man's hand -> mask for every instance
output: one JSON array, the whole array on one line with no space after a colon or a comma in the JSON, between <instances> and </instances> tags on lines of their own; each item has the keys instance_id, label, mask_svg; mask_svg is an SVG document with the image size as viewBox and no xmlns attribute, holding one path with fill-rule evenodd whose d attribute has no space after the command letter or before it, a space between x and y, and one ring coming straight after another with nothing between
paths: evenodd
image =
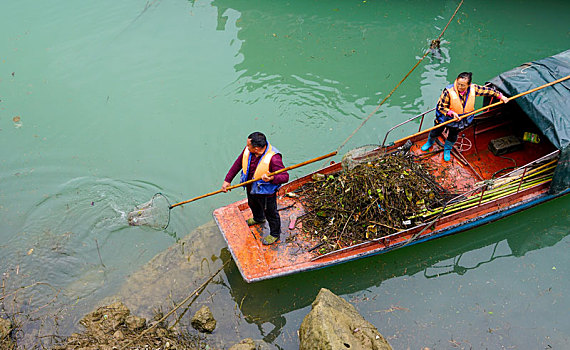
<instances>
[{"instance_id":1,"label":"man's hand","mask_svg":"<svg viewBox=\"0 0 570 350\"><path fill-rule=\"evenodd\" d=\"M268 182L272 181L274 178L274 176L268 176L267 174L263 174L261 178L263 181Z\"/></svg>"},{"instance_id":2,"label":"man's hand","mask_svg":"<svg viewBox=\"0 0 570 350\"><path fill-rule=\"evenodd\" d=\"M450 111L450 113L453 118L453 120L458 121L460 120L459 116L456 112L452 111Z\"/></svg>"},{"instance_id":3,"label":"man's hand","mask_svg":"<svg viewBox=\"0 0 570 350\"><path fill-rule=\"evenodd\" d=\"M502 94L500 98L502 102L506 104L509 100L510 99L505 96L503 95Z\"/></svg>"},{"instance_id":4,"label":"man's hand","mask_svg":"<svg viewBox=\"0 0 570 350\"><path fill-rule=\"evenodd\" d=\"M231 184L229 182L225 181L224 181L222 186L221 189L223 192L227 192L228 190L227 188L231 186Z\"/></svg>"},{"instance_id":5,"label":"man's hand","mask_svg":"<svg viewBox=\"0 0 570 350\"><path fill-rule=\"evenodd\" d=\"M455 112L453 110L449 109L447 113L447 116L451 117L454 121L459 121L459 115Z\"/></svg>"}]
</instances>

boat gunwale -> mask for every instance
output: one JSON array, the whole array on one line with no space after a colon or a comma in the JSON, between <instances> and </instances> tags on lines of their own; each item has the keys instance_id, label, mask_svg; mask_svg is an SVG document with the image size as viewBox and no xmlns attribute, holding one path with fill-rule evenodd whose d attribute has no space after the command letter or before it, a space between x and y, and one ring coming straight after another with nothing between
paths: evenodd
<instances>
[{"instance_id":1,"label":"boat gunwale","mask_svg":"<svg viewBox=\"0 0 570 350\"><path fill-rule=\"evenodd\" d=\"M466 212L470 214L473 212L483 210L500 202L511 199L514 197L520 197L532 192L538 186L545 186L544 182L533 186L525 190L519 190L512 194L484 203L480 203L472 208L468 208L446 215L441 215L435 222L431 221L423 223L407 229L398 231L386 236L376 238L372 240L361 242L357 244L337 250L331 252L321 256L315 257L312 261L320 260L326 256L346 251L384 240L389 240L395 237L412 233L413 234L429 225L436 225L439 223L445 223L453 221L458 217L465 216ZM495 179L496 180L508 177L532 166L555 158L560 153L559 149L552 152L521 166ZM487 184L482 184L466 192L452 198L444 205L444 209L448 204L459 203L458 199L474 194L486 188ZM301 182L300 180L309 179L315 174L328 169L333 165L322 169L295 180L288 184L296 189L304 185L306 181ZM327 171L326 174L330 174L342 171L342 169L335 171ZM521 175L521 183L525 177ZM428 234L434 232L432 229ZM551 183L549 179L546 183Z\"/></svg>"},{"instance_id":2,"label":"boat gunwale","mask_svg":"<svg viewBox=\"0 0 570 350\"><path fill-rule=\"evenodd\" d=\"M487 213L479 218L470 219L446 228L429 232L429 236L424 236L406 245L414 245L465 231L465 225L469 229L475 228L519 212L547 201L552 200L570 193L570 188L560 193L553 195L544 193L539 196L522 201L507 207L502 208L499 210ZM313 271L364 258L387 253L393 250L403 248L404 246L395 244L388 247L381 247L356 254L335 259L331 261L302 267L294 270L279 271L259 277L250 278L244 275L243 271L237 263L239 269L242 276L247 283L252 283L285 276L292 275L297 273ZM235 261L235 257L230 247L230 251Z\"/></svg>"}]
</instances>

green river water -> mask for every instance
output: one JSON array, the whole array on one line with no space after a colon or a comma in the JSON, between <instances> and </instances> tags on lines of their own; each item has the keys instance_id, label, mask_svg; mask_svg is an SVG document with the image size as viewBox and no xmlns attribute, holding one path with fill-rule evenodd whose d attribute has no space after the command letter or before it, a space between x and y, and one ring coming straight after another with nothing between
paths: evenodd
<instances>
[{"instance_id":1,"label":"green river water","mask_svg":"<svg viewBox=\"0 0 570 350\"><path fill-rule=\"evenodd\" d=\"M0 302L0 313L28 313L23 326L28 335L67 334L81 329L77 320L107 299L121 294L130 308L148 312L150 304L168 308L191 292L230 256L211 216L214 209L244 197L243 191L233 191L173 209L170 227L163 231L127 226L126 212L161 191L174 203L219 189L227 171L252 131L262 131L282 152L287 166L336 150L423 55L431 40L437 37L457 7L458 1L253 1L199 0L51 1L0 1L0 262L2 294L18 292L18 306ZM564 349L570 344L570 277L570 198L566 196L488 225L458 235L326 269L247 285L233 264L226 268L189 311L207 303L218 320L218 328L206 339L222 349L246 337L263 340L273 349L297 349L297 331L319 289L325 286L348 301L387 338L395 349L485 349ZM341 153L361 145L378 143L393 125L433 107L443 87L462 71L472 71L478 84L520 64L564 51L570 47L570 1L466 1L445 33L439 55L429 55L361 130L342 148ZM183 250L189 265L198 262L202 269L178 274L182 279L130 286L152 258L170 248ZM291 171L292 179L320 167L322 163ZM394 133L392 140L413 132L411 126Z\"/></svg>"}]
</instances>

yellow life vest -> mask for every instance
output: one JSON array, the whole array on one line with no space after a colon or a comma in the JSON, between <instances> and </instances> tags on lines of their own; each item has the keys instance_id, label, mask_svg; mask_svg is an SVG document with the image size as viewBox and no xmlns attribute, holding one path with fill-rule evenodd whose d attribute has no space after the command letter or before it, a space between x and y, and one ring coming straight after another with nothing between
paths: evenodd
<instances>
[{"instance_id":1,"label":"yellow life vest","mask_svg":"<svg viewBox=\"0 0 570 350\"><path fill-rule=\"evenodd\" d=\"M454 86L451 88L447 88L450 98L450 109L455 112L459 115L462 115L470 112L474 110L475 104L475 90L472 84L468 87L468 92L467 90L468 96L464 106L457 91L457 88L454 82Z\"/></svg>"},{"instance_id":2,"label":"yellow life vest","mask_svg":"<svg viewBox=\"0 0 570 350\"><path fill-rule=\"evenodd\" d=\"M270 172L269 169L271 159L276 153L273 148L268 142L266 152L262 155L262 159L260 159L254 174L252 178L260 178L263 174L267 174ZM250 153L247 147L246 147L243 153L242 162L242 170L243 174L247 174L248 170L249 161Z\"/></svg>"}]
</instances>

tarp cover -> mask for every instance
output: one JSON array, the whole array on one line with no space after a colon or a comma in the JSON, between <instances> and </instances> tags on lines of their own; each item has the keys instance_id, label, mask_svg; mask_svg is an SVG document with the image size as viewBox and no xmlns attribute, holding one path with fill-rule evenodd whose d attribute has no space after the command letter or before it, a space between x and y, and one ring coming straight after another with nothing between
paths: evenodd
<instances>
[{"instance_id":1,"label":"tarp cover","mask_svg":"<svg viewBox=\"0 0 570 350\"><path fill-rule=\"evenodd\" d=\"M570 189L570 165L568 161L570 157L570 79L518 98L514 100L536 125L550 142L561 151L559 162L551 186L551 193L559 193ZM521 65L521 66L501 74L489 81L508 96L513 96L562 78L570 76L570 49L556 55Z\"/></svg>"}]
</instances>

